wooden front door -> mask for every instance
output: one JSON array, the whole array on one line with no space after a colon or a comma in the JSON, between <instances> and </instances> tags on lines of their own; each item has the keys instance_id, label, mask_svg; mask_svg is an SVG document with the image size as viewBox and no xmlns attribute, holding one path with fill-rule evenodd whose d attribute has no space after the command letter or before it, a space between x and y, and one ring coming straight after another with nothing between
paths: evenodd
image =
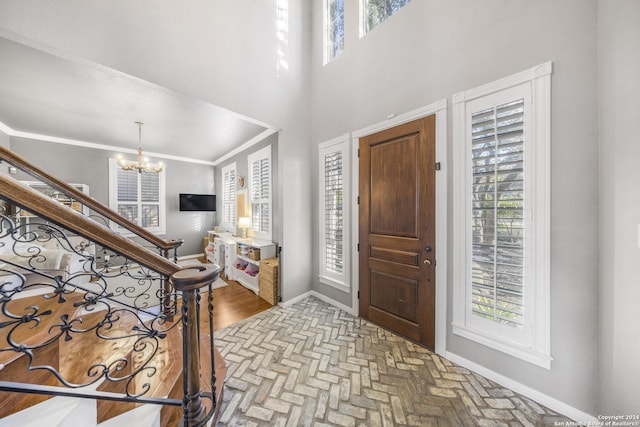
<instances>
[{"instance_id":1,"label":"wooden front door","mask_svg":"<svg viewBox=\"0 0 640 427\"><path fill-rule=\"evenodd\" d=\"M359 311L361 316L433 349L435 336L435 114L360 139L359 168L359 224L360 252L359 256L360 288Z\"/></svg>"}]
</instances>

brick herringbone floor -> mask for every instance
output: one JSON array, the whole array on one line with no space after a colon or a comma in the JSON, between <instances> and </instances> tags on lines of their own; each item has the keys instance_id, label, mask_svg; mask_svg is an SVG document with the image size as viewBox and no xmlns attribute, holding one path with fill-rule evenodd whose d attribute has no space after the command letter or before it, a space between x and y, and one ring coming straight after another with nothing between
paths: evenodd
<instances>
[{"instance_id":1,"label":"brick herringbone floor","mask_svg":"<svg viewBox=\"0 0 640 427\"><path fill-rule=\"evenodd\" d=\"M527 399L400 337L317 299L310 297L287 309L276 307L216 332L216 342L229 367L224 400L221 407L218 426L384 426L401 425L424 426L532 426L549 425L567 419Z\"/></svg>"}]
</instances>

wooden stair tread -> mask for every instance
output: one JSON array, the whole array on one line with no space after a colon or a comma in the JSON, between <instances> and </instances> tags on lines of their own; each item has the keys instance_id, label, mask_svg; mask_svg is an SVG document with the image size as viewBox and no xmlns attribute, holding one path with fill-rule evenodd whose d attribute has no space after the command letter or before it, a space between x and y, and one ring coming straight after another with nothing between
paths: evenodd
<instances>
[{"instance_id":1,"label":"wooden stair tread","mask_svg":"<svg viewBox=\"0 0 640 427\"><path fill-rule=\"evenodd\" d=\"M33 306L38 307L38 313L43 313L51 309L51 314L41 315L39 325L35 321L18 326L11 335L12 340L17 344L33 347L46 342L59 333L59 327L49 331L53 325L61 323L62 316L66 315L71 318L77 309L73 304L83 299L83 294L77 292L63 296L66 301L61 303L57 297L45 298L45 294L11 300L7 304L7 311L15 315L26 315L34 313L33 309L27 308ZM2 351L0 355L0 363L4 365L0 371L0 380L21 383L51 386L59 386L60 384L56 377L48 371L43 369L29 370L29 359L25 353L12 351ZM42 402L53 396L5 392L0 392L0 399L3 403L0 407L0 419ZM49 345L33 350L33 366L49 366L57 370L59 369L59 351L58 340ZM7 335L12 328L11 325L0 329L0 348L10 348ZM0 312L0 322L14 321Z\"/></svg>"},{"instance_id":2,"label":"wooden stair tread","mask_svg":"<svg viewBox=\"0 0 640 427\"><path fill-rule=\"evenodd\" d=\"M51 329L54 325L62 323L63 316L72 319L78 308L73 305L77 302L82 301L84 294L79 292L64 295L65 302L60 302L59 298L50 294L31 296L26 298L14 299L6 303L6 310L14 315L23 316L33 315L36 310L29 307L37 307L40 322L33 321L19 325L14 329L12 325L0 329L0 348L11 348L7 341L9 332L13 329L11 337L16 344L31 347L44 343L60 333L60 328L56 327ZM24 354L22 353L4 350L0 355L0 364L8 365ZM15 321L15 319L9 318L0 312L0 322L6 322ZM50 310L52 314L42 314Z\"/></svg>"},{"instance_id":3,"label":"wooden stair tread","mask_svg":"<svg viewBox=\"0 0 640 427\"><path fill-rule=\"evenodd\" d=\"M112 378L122 378L122 381L104 381L97 390L127 394L127 376L146 365L156 367L156 371L150 378L145 371L139 372L128 387L131 395L141 394L146 389L143 397L167 397L181 400L183 396L182 385L182 329L178 327L169 330L163 338L141 338L142 333L133 329L137 326L144 327L137 316L125 310L116 310L110 314L111 324L105 323L106 311L85 312L74 304L83 301L84 293L75 292L64 296L66 301L60 304L57 297L47 299L42 295L13 300L7 303L8 310L17 315L31 315L34 311L31 306L38 307L37 313L52 312L40 316L40 324L34 325L36 321L21 325L12 333L12 339L18 343L33 346L44 343L61 334L59 325L71 323L73 328L88 331L79 333L69 331L67 341L64 334L45 347L34 351L34 364L52 366L67 382L78 385L88 384L96 379L89 374L93 366L98 377L102 375L104 366L108 368ZM62 386L54 375L45 370L28 371L28 357L22 353L10 351L0 352L0 363L5 364L0 371L0 380L56 386ZM4 392L0 392L1 400L12 403L0 411L0 418L4 417L50 398L46 396ZM98 400L98 424L141 405L139 404ZM203 392L211 392L210 375L209 335L202 334L201 339L201 386ZM215 361L217 402L221 402L224 382L227 369L224 360L214 347ZM163 406L161 426L173 426L178 424L182 416L182 407ZM8 347L7 336L11 326L0 329L0 345ZM131 352L137 341L148 343L138 351ZM102 323L100 334L109 338L105 340L96 334L96 327ZM0 323L14 320L0 314ZM203 404L210 407L210 401L203 398Z\"/></svg>"},{"instance_id":4,"label":"wooden stair tread","mask_svg":"<svg viewBox=\"0 0 640 427\"><path fill-rule=\"evenodd\" d=\"M150 378L143 372L139 373L132 383L129 392L133 394L142 393L148 384L148 390L144 393L144 397L166 397L181 376L182 368L182 351L181 330L176 327L168 331L164 339L159 339L157 353L151 357L152 350L150 346L138 354L133 355L131 369L138 369L146 362L158 369ZM118 402L98 401L98 422L100 423L137 407L140 404ZM98 390L120 393L126 393L126 384L122 383L106 382L100 386Z\"/></svg>"},{"instance_id":5,"label":"wooden stair tread","mask_svg":"<svg viewBox=\"0 0 640 427\"><path fill-rule=\"evenodd\" d=\"M73 327L90 331L79 333L73 333L70 340L60 340L60 372L64 379L74 384L89 384L95 379L89 374L89 370L93 365L102 364L110 370L110 375L120 377L128 371L118 372L119 368L123 366L138 338L133 328L139 324L138 317L127 311L119 311L111 316L110 322L94 329L101 322L105 321L106 311L84 313L72 319L76 322ZM98 336L98 331L101 335L110 338L105 339ZM130 366L128 360L125 365ZM101 369L98 375L102 374Z\"/></svg>"}]
</instances>

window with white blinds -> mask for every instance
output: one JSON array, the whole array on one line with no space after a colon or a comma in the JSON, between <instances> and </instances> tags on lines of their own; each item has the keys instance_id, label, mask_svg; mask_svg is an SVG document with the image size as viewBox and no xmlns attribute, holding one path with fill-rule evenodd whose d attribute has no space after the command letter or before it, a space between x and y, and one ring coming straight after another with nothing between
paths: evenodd
<instances>
[{"instance_id":1,"label":"window with white blinds","mask_svg":"<svg viewBox=\"0 0 640 427\"><path fill-rule=\"evenodd\" d=\"M256 237L271 240L271 230L272 214L271 210L272 184L271 147L270 145L248 156L249 178L249 194L251 209L251 226L252 234Z\"/></svg>"},{"instance_id":2,"label":"window with white blinds","mask_svg":"<svg viewBox=\"0 0 640 427\"><path fill-rule=\"evenodd\" d=\"M347 292L350 290L348 283L347 243L348 239L348 211L349 177L347 172L348 164L348 135L320 144L319 149L319 238L320 242L319 255L319 281Z\"/></svg>"},{"instance_id":3,"label":"window with white blinds","mask_svg":"<svg viewBox=\"0 0 640 427\"><path fill-rule=\"evenodd\" d=\"M524 155L524 99L513 101L471 114L471 142L472 174L471 193L472 203L470 220L472 239L471 248L472 314L515 327L523 327L525 234Z\"/></svg>"},{"instance_id":4,"label":"window with white blinds","mask_svg":"<svg viewBox=\"0 0 640 427\"><path fill-rule=\"evenodd\" d=\"M550 194L549 152L550 148L550 85L551 63L546 63L532 69L454 96L454 177L455 211L454 241L458 247L454 261L454 333L548 369L551 363L550 348L549 288Z\"/></svg>"},{"instance_id":5,"label":"window with white blinds","mask_svg":"<svg viewBox=\"0 0 640 427\"><path fill-rule=\"evenodd\" d=\"M324 207L323 211L324 215L324 266L326 270L340 274L343 270L343 201L343 158L341 150L324 155Z\"/></svg>"},{"instance_id":6,"label":"window with white blinds","mask_svg":"<svg viewBox=\"0 0 640 427\"><path fill-rule=\"evenodd\" d=\"M139 173L134 170L126 171L119 168L116 159L110 159L110 207L129 220L152 232L160 234L165 232L165 214L164 195L166 167L162 173ZM126 233L124 229L119 230Z\"/></svg>"},{"instance_id":7,"label":"window with white blinds","mask_svg":"<svg viewBox=\"0 0 640 427\"><path fill-rule=\"evenodd\" d=\"M236 163L234 162L222 168L223 195L222 202L223 216L222 221L228 224L229 228L235 231L236 217Z\"/></svg>"}]
</instances>

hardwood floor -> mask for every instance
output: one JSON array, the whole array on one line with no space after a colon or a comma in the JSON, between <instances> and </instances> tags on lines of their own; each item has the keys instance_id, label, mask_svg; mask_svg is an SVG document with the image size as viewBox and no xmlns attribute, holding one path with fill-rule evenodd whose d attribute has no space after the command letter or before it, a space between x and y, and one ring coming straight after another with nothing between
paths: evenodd
<instances>
[{"instance_id":1,"label":"hardwood floor","mask_svg":"<svg viewBox=\"0 0 640 427\"><path fill-rule=\"evenodd\" d=\"M214 330L218 330L244 319L254 315L272 307L272 305L254 293L238 283L231 280L225 280L229 286L213 290L214 316L213 314ZM207 326L208 328L206 310L201 310L201 328Z\"/></svg>"}]
</instances>

